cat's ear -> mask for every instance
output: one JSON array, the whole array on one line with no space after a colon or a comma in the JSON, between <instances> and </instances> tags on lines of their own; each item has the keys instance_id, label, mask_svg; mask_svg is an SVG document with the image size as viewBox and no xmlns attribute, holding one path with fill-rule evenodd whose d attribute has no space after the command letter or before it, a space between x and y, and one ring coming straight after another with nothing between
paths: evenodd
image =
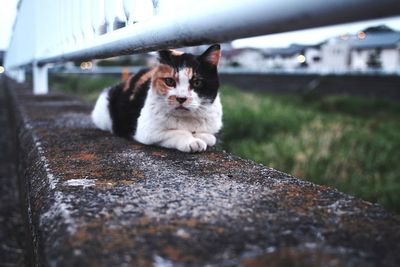
<instances>
[{"instance_id":1,"label":"cat's ear","mask_svg":"<svg viewBox=\"0 0 400 267\"><path fill-rule=\"evenodd\" d=\"M159 57L159 61L160 63L164 63L169 64L167 63L171 62L172 51L170 50L160 50L159 52L158 50Z\"/></svg>"},{"instance_id":2,"label":"cat's ear","mask_svg":"<svg viewBox=\"0 0 400 267\"><path fill-rule=\"evenodd\" d=\"M201 55L199 57L202 61L206 62L216 67L217 67L219 61L221 56L221 48L219 44L215 44L211 46Z\"/></svg>"}]
</instances>

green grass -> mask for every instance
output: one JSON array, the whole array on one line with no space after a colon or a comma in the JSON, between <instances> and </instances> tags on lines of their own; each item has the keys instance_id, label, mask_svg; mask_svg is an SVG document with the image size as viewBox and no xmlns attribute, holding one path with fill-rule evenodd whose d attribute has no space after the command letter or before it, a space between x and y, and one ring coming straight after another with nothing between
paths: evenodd
<instances>
[{"instance_id":1,"label":"green grass","mask_svg":"<svg viewBox=\"0 0 400 267\"><path fill-rule=\"evenodd\" d=\"M297 177L321 184L330 185L342 191L372 202L378 202L388 209L400 213L400 104L382 100L378 101L346 96L336 96L318 97L311 95L277 95L246 93L231 87L223 86L221 92L224 111L224 124L222 148L232 153L291 174ZM101 89L117 82L117 78L81 76L64 77L58 76L52 78L54 88L79 95L92 103Z\"/></svg>"},{"instance_id":2,"label":"green grass","mask_svg":"<svg viewBox=\"0 0 400 267\"><path fill-rule=\"evenodd\" d=\"M101 75L63 74L51 74L49 80L50 88L56 91L59 91L79 96L85 99L86 101L94 103L98 96L101 91L105 88L115 84L119 82L120 78L107 75Z\"/></svg>"},{"instance_id":3,"label":"green grass","mask_svg":"<svg viewBox=\"0 0 400 267\"><path fill-rule=\"evenodd\" d=\"M325 184L372 202L378 202L393 211L400 212L400 143L400 105L386 101L377 101L345 96L332 96L322 97L312 100L301 95L279 96L274 95L245 93L231 88L222 88L222 96L224 111L224 129L223 148L235 154L286 172L303 179L309 180L318 184Z\"/></svg>"}]
</instances>

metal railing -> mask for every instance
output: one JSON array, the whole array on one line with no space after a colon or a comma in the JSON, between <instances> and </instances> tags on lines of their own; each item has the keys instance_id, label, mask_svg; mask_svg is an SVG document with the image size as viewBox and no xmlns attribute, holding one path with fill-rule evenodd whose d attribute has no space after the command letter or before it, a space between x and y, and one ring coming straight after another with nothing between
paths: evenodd
<instances>
[{"instance_id":1,"label":"metal railing","mask_svg":"<svg viewBox=\"0 0 400 267\"><path fill-rule=\"evenodd\" d=\"M96 59L186 46L229 41L241 38L355 21L391 16L400 14L400 6L398 0L337 0L333 1L317 0L201 0L35 0L20 0L18 13L11 42L5 58L6 69L14 70L14 76L22 80L24 67L29 66L33 67L34 93L38 94L47 93L48 89L47 80L48 66L53 63L80 60Z\"/></svg>"}]
</instances>

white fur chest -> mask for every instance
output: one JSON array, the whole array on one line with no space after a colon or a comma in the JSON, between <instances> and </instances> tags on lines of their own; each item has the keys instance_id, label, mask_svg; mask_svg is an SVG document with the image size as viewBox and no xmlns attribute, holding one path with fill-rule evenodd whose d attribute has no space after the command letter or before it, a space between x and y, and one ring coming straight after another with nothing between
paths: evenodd
<instances>
[{"instance_id":1,"label":"white fur chest","mask_svg":"<svg viewBox=\"0 0 400 267\"><path fill-rule=\"evenodd\" d=\"M164 119L163 127L167 129L171 129L186 130L192 132L202 132L214 134L220 130L222 126L222 108L219 97L213 102L213 104L206 106L200 110L192 114L186 114L189 116L166 116Z\"/></svg>"},{"instance_id":2,"label":"white fur chest","mask_svg":"<svg viewBox=\"0 0 400 267\"><path fill-rule=\"evenodd\" d=\"M187 131L191 133L203 133L216 134L222 127L222 106L218 95L212 104L202 105L199 109L194 112L184 111L182 110L174 112L166 112L164 107L156 96L149 92L149 94L144 106L138 119L136 132L133 139L145 144L154 144L160 142L163 138L166 131L175 130L180 130Z\"/></svg>"}]
</instances>

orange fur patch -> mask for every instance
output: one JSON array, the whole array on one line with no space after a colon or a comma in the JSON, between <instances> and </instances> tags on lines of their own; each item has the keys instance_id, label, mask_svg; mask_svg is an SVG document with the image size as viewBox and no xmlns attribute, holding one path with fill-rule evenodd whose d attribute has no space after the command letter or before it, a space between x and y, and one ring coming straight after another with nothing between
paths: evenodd
<instances>
[{"instance_id":1,"label":"orange fur patch","mask_svg":"<svg viewBox=\"0 0 400 267\"><path fill-rule=\"evenodd\" d=\"M149 79L153 76L156 70L156 68L153 68L151 69L140 77L140 78L137 82L135 86L134 91L135 92Z\"/></svg>"},{"instance_id":2,"label":"orange fur patch","mask_svg":"<svg viewBox=\"0 0 400 267\"><path fill-rule=\"evenodd\" d=\"M177 73L175 71L172 67L164 64L160 64L156 69L155 67L154 74L152 80L152 87L156 92L157 94L166 95L168 92L169 88L165 83L163 78L172 77L177 81L178 81Z\"/></svg>"},{"instance_id":3,"label":"orange fur patch","mask_svg":"<svg viewBox=\"0 0 400 267\"><path fill-rule=\"evenodd\" d=\"M170 50L172 55L175 56L180 56L185 53L177 50Z\"/></svg>"},{"instance_id":4,"label":"orange fur patch","mask_svg":"<svg viewBox=\"0 0 400 267\"><path fill-rule=\"evenodd\" d=\"M191 68L186 68L188 67L184 68L184 70L183 70L185 75L189 78L189 81L193 76L193 69Z\"/></svg>"},{"instance_id":5,"label":"orange fur patch","mask_svg":"<svg viewBox=\"0 0 400 267\"><path fill-rule=\"evenodd\" d=\"M134 75L132 75L128 77L129 78L125 80L123 90L124 92L128 90L130 86L130 83Z\"/></svg>"},{"instance_id":6,"label":"orange fur patch","mask_svg":"<svg viewBox=\"0 0 400 267\"><path fill-rule=\"evenodd\" d=\"M221 57L221 50L218 50L211 52L206 58L207 61L212 64L216 66L218 65L220 57Z\"/></svg>"},{"instance_id":7,"label":"orange fur patch","mask_svg":"<svg viewBox=\"0 0 400 267\"><path fill-rule=\"evenodd\" d=\"M139 89L147 80L151 79L153 75L156 70L157 69L153 68L151 69L142 75L136 83L134 88L132 92L132 95L130 96L130 100L133 100L135 96L135 95Z\"/></svg>"},{"instance_id":8,"label":"orange fur patch","mask_svg":"<svg viewBox=\"0 0 400 267\"><path fill-rule=\"evenodd\" d=\"M130 76L129 73L129 69L126 67L124 67L122 71L122 80L124 81L128 80Z\"/></svg>"}]
</instances>

